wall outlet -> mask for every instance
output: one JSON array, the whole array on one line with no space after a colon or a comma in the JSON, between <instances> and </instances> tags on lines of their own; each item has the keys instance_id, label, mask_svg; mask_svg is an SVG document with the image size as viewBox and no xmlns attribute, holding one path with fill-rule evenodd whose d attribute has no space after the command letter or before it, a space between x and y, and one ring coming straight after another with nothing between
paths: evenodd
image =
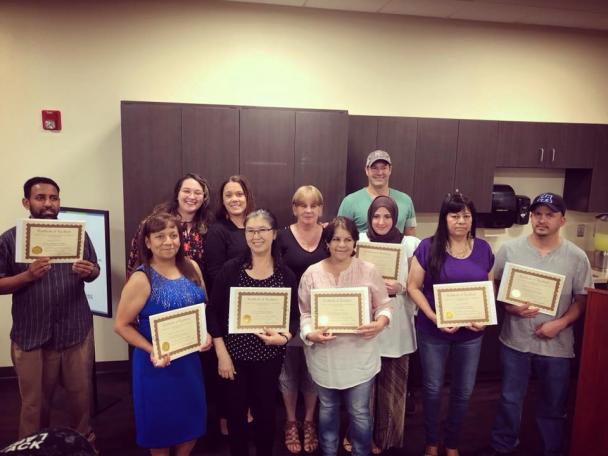
<instances>
[{"instance_id":1,"label":"wall outlet","mask_svg":"<svg viewBox=\"0 0 608 456\"><path fill-rule=\"evenodd\" d=\"M579 224L577 225L576 236L579 237L584 237L585 233L585 224Z\"/></svg>"}]
</instances>

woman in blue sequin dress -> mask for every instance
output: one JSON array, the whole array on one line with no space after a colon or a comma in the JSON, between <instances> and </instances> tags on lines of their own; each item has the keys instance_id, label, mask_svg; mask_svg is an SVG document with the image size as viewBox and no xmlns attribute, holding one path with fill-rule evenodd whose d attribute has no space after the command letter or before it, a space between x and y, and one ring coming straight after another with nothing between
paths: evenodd
<instances>
[{"instance_id":1,"label":"woman in blue sequin dress","mask_svg":"<svg viewBox=\"0 0 608 456\"><path fill-rule=\"evenodd\" d=\"M199 437L206 433L206 403L199 355L193 353L172 361L168 356L158 359L152 354L152 348L149 319L151 315L200 303L206 301L202 276L195 262L185 257L181 243L178 220L168 213L159 213L146 218L140 234L140 255L142 264L130 278L124 288L119 302L115 325L116 332L135 348L133 354L133 397L136 426L136 441L139 446L150 449L152 455L168 455L173 447L176 455L183 456L189 455ZM201 352L211 347L211 340L208 336L206 343L200 347ZM133 324L137 319L139 323L137 329Z\"/></svg>"}]
</instances>

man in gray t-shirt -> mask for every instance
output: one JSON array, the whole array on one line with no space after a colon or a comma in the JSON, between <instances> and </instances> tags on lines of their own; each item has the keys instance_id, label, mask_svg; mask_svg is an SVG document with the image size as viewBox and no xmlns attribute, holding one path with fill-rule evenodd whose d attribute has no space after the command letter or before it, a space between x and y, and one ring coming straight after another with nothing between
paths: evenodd
<instances>
[{"instance_id":1,"label":"man in gray t-shirt","mask_svg":"<svg viewBox=\"0 0 608 456\"><path fill-rule=\"evenodd\" d=\"M494 268L494 275L497 281L501 278L506 262L560 274L566 277L555 317L539 313L539 308L528 305L517 306L504 303L506 313L500 336L503 373L500 406L492 429L491 446L484 454L514 454L519 441L518 437L523 404L530 374L533 368L538 379L539 397L536 406L536 418L545 456L562 454L563 431L565 423L571 360L574 356L572 324L582 315L586 297L586 287L593 287L590 264L584 252L574 244L560 237L559 230L566 223L565 214L566 208L561 196L551 193L542 193L535 198L530 208L530 219L533 232L529 236L508 242L497 253Z\"/></svg>"}]
</instances>

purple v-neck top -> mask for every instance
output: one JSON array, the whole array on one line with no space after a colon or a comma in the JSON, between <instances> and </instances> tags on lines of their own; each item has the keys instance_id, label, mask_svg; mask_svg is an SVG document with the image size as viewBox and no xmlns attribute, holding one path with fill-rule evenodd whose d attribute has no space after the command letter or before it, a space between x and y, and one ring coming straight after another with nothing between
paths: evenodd
<instances>
[{"instance_id":1,"label":"purple v-neck top","mask_svg":"<svg viewBox=\"0 0 608 456\"><path fill-rule=\"evenodd\" d=\"M434 284L458 283L467 282L486 281L494 263L494 255L488 243L481 239L475 238L471 254L467 258L461 259L455 258L446 253L446 259L438 281L434 281L428 269L428 258L430 254L431 238L425 238L419 245L414 254L420 264L425 271L425 276L423 284L423 293L433 310L435 310L435 305L433 289ZM439 330L433 322L427 318L423 312L418 312L416 319L416 330L451 341L467 341L482 336L483 332L476 332L462 327L452 335Z\"/></svg>"}]
</instances>

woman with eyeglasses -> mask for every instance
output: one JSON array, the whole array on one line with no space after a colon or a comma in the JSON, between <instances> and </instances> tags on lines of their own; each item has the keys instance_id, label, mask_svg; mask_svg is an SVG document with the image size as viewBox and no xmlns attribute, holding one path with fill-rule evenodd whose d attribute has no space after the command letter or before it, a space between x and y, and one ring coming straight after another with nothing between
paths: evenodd
<instances>
[{"instance_id":1,"label":"woman with eyeglasses","mask_svg":"<svg viewBox=\"0 0 608 456\"><path fill-rule=\"evenodd\" d=\"M244 232L248 248L243 255L228 261L217 274L212 292L208 315L209 331L213 337L218 359L218 372L224 381L226 395L224 399L227 413L230 451L233 456L248 456L247 409L249 405L254 416L254 441L257 455L272 455L276 420L276 393L286 345L297 330L298 315L296 278L293 272L282 264L276 242L277 222L274 215L262 208L248 214L244 221ZM271 329L255 334L228 334L228 327L230 292L231 287L291 288L290 331L283 334Z\"/></svg>"},{"instance_id":2,"label":"woman with eyeglasses","mask_svg":"<svg viewBox=\"0 0 608 456\"><path fill-rule=\"evenodd\" d=\"M203 264L205 237L209 226L211 215L209 210L210 190L207 181L197 174L187 173L178 180L175 185L172 200L154 207L153 212L167 212L177 217L181 234L183 250L185 255L195 261L202 271ZM139 234L142 226L140 225L132 240L127 262L127 275L130 276L135 270L139 264L138 245Z\"/></svg>"},{"instance_id":3,"label":"woman with eyeglasses","mask_svg":"<svg viewBox=\"0 0 608 456\"><path fill-rule=\"evenodd\" d=\"M457 456L463 422L475 382L481 347L484 326L474 323L464 327L438 328L433 289L434 284L459 283L493 280L492 271L494 256L488 243L475 237L476 213L474 203L460 193L448 194L441 205L437 229L433 236L422 241L415 252L409 273L407 290L410 297L420 309L416 321L417 338L422 369L424 418L426 438L425 456L437 456L439 449L441 391L443 386L446 363L451 358L449 405L445 424L444 443L447 456Z\"/></svg>"}]
</instances>

